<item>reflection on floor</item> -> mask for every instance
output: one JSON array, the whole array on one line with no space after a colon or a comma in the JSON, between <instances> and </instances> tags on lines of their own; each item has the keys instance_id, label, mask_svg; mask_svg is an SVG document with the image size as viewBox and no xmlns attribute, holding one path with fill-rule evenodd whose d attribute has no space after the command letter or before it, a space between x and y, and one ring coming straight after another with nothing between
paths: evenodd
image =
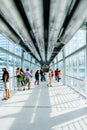
<instances>
[{"instance_id":1,"label":"reflection on floor","mask_svg":"<svg viewBox=\"0 0 87 130\"><path fill-rule=\"evenodd\" d=\"M5 101L0 101L1 102L0 107L0 130L44 130L86 130L87 128L87 110L86 99L80 95L70 88L66 86L60 85L55 81L54 80L53 87L47 87L47 83L46 82L40 83L39 87L38 85L34 86L34 83L31 84L31 89L29 90L27 90L27 86L25 91L17 91L9 100Z\"/></svg>"}]
</instances>

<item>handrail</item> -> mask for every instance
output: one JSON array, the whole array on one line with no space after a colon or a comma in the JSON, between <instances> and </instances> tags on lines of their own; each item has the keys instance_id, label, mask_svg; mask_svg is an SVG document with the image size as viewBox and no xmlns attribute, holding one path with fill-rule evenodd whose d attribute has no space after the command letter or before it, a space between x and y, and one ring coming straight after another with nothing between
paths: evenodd
<instances>
[{"instance_id":1,"label":"handrail","mask_svg":"<svg viewBox=\"0 0 87 130\"><path fill-rule=\"evenodd\" d=\"M18 77L16 76L11 76L13 77L9 77L9 80L11 78ZM1 78L0 80L2 80Z\"/></svg>"},{"instance_id":2,"label":"handrail","mask_svg":"<svg viewBox=\"0 0 87 130\"><path fill-rule=\"evenodd\" d=\"M9 82L12 87L14 85L13 80L15 83L16 77L17 76L11 76L13 77L9 77ZM4 80L0 79L0 91L3 87L3 81Z\"/></svg>"},{"instance_id":3,"label":"handrail","mask_svg":"<svg viewBox=\"0 0 87 130\"><path fill-rule=\"evenodd\" d=\"M9 78L13 78L18 76L11 76L13 77L9 77Z\"/></svg>"},{"instance_id":4,"label":"handrail","mask_svg":"<svg viewBox=\"0 0 87 130\"><path fill-rule=\"evenodd\" d=\"M69 86L77 92L81 94L83 97L87 98L86 95L86 89L85 84L85 80L83 80L78 78L72 77L74 76L64 75L71 78L72 78L69 84L67 82L68 86ZM75 82L77 82L76 87L74 83L75 80L79 80ZM74 80L73 81L73 79L74 79ZM72 82L71 83L71 81L72 81ZM82 86L84 87L81 87Z\"/></svg>"},{"instance_id":5,"label":"handrail","mask_svg":"<svg viewBox=\"0 0 87 130\"><path fill-rule=\"evenodd\" d=\"M64 75L66 76L77 80L85 82L84 81L84 80L78 78L72 77L74 76Z\"/></svg>"}]
</instances>

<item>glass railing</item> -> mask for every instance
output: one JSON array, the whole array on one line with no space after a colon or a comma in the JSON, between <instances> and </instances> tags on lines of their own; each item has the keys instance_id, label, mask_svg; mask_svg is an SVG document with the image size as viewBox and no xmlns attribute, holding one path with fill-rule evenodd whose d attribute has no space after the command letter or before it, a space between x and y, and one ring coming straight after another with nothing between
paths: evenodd
<instances>
[{"instance_id":1,"label":"glass railing","mask_svg":"<svg viewBox=\"0 0 87 130\"><path fill-rule=\"evenodd\" d=\"M79 79L71 76L65 75L66 86L67 85L71 87L77 91L81 94L85 96L86 96L85 82L85 80Z\"/></svg>"}]
</instances>

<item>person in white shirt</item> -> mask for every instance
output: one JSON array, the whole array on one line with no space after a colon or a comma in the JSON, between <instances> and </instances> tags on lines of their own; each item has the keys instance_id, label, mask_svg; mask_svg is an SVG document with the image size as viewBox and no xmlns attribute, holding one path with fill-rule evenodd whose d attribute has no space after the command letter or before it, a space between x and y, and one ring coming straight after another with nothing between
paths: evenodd
<instances>
[{"instance_id":1,"label":"person in white shirt","mask_svg":"<svg viewBox=\"0 0 87 130\"><path fill-rule=\"evenodd\" d=\"M28 91L30 88L30 78L29 69L27 68L25 73L24 74L24 79L26 84L28 84ZM24 89L25 91L25 88Z\"/></svg>"}]
</instances>

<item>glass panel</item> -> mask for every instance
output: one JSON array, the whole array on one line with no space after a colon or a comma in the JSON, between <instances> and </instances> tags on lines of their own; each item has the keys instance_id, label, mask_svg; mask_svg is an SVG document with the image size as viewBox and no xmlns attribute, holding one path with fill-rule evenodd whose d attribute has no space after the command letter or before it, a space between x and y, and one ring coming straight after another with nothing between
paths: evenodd
<instances>
[{"instance_id":1,"label":"glass panel","mask_svg":"<svg viewBox=\"0 0 87 130\"><path fill-rule=\"evenodd\" d=\"M16 68L18 67L21 68L21 59L17 58L14 59L14 60Z\"/></svg>"},{"instance_id":2,"label":"glass panel","mask_svg":"<svg viewBox=\"0 0 87 130\"><path fill-rule=\"evenodd\" d=\"M78 59L79 64L78 62L79 66L79 75L78 76L79 78L84 80L85 78L85 50L81 52L78 54L78 56L79 60Z\"/></svg>"},{"instance_id":3,"label":"glass panel","mask_svg":"<svg viewBox=\"0 0 87 130\"><path fill-rule=\"evenodd\" d=\"M77 56L76 53L73 57L72 55L72 59L71 63L73 61L72 71L73 71L71 76L75 77L79 77L77 75Z\"/></svg>"},{"instance_id":4,"label":"glass panel","mask_svg":"<svg viewBox=\"0 0 87 130\"><path fill-rule=\"evenodd\" d=\"M30 71L30 62L24 61L24 71L26 71L27 67Z\"/></svg>"},{"instance_id":5,"label":"glass panel","mask_svg":"<svg viewBox=\"0 0 87 130\"><path fill-rule=\"evenodd\" d=\"M63 51L60 51L58 54L58 60L64 59L63 58Z\"/></svg>"},{"instance_id":6,"label":"glass panel","mask_svg":"<svg viewBox=\"0 0 87 130\"><path fill-rule=\"evenodd\" d=\"M24 59L29 60L30 62L31 58L30 54L26 53L28 52L24 52Z\"/></svg>"},{"instance_id":7,"label":"glass panel","mask_svg":"<svg viewBox=\"0 0 87 130\"><path fill-rule=\"evenodd\" d=\"M4 49L8 50L8 47L9 41L6 37L1 34L0 35L0 47L4 48Z\"/></svg>"},{"instance_id":8,"label":"glass panel","mask_svg":"<svg viewBox=\"0 0 87 130\"><path fill-rule=\"evenodd\" d=\"M68 42L65 46L65 56L69 55L70 54L80 48L86 44L86 30L82 30L80 29L73 37L69 42L69 44Z\"/></svg>"},{"instance_id":9,"label":"glass panel","mask_svg":"<svg viewBox=\"0 0 87 130\"><path fill-rule=\"evenodd\" d=\"M10 55L8 57L8 70L11 77L15 75L12 75L15 73L13 73L14 61L14 57Z\"/></svg>"},{"instance_id":10,"label":"glass panel","mask_svg":"<svg viewBox=\"0 0 87 130\"><path fill-rule=\"evenodd\" d=\"M16 45L15 46L15 54L19 56L21 56L22 50L20 46Z\"/></svg>"},{"instance_id":11,"label":"glass panel","mask_svg":"<svg viewBox=\"0 0 87 130\"><path fill-rule=\"evenodd\" d=\"M32 63L35 63L35 60L36 59L32 58Z\"/></svg>"}]
</instances>

